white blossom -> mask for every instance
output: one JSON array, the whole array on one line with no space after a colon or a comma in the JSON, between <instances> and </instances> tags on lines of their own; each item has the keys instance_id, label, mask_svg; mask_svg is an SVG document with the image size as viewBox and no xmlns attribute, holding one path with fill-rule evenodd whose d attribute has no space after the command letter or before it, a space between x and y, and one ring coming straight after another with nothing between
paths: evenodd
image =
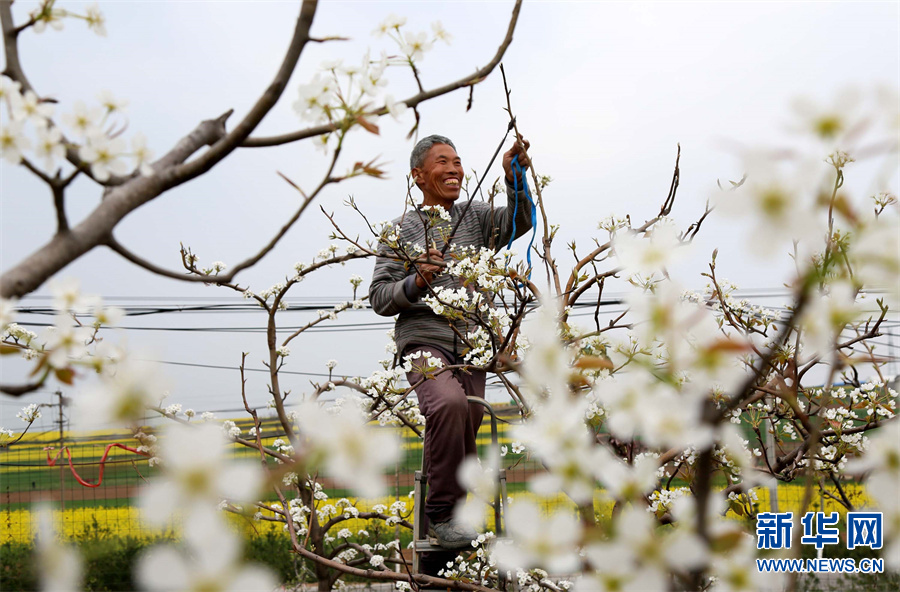
<instances>
[{"instance_id":1,"label":"white blossom","mask_svg":"<svg viewBox=\"0 0 900 592\"><path fill-rule=\"evenodd\" d=\"M91 173L99 182L105 182L113 175L121 176L129 172L128 164L122 159L127 153L125 142L120 138L110 138L102 132L96 130L87 132L87 142L79 150L79 157L91 165Z\"/></svg>"},{"instance_id":2,"label":"white blossom","mask_svg":"<svg viewBox=\"0 0 900 592\"><path fill-rule=\"evenodd\" d=\"M392 13L386 17L373 32L373 35L379 36L379 37L393 30L399 30L399 27L405 25L407 20L406 17L401 17Z\"/></svg>"},{"instance_id":3,"label":"white blossom","mask_svg":"<svg viewBox=\"0 0 900 592\"><path fill-rule=\"evenodd\" d=\"M135 167L143 176L149 176L154 174L154 170L150 164L153 159L154 154L147 146L146 136L142 133L138 132L131 139L132 150L131 154L135 161Z\"/></svg>"},{"instance_id":4,"label":"white blossom","mask_svg":"<svg viewBox=\"0 0 900 592\"><path fill-rule=\"evenodd\" d=\"M449 46L453 37L444 27L440 21L436 21L431 24L431 27L434 35L434 39L443 41Z\"/></svg>"},{"instance_id":5,"label":"white blossom","mask_svg":"<svg viewBox=\"0 0 900 592\"><path fill-rule=\"evenodd\" d=\"M83 567L81 557L73 546L60 544L59 537L54 526L54 516L52 511L48 506L41 504L35 513L36 520L34 522L36 541L35 549L37 562L36 570L39 576L41 584L41 589L56 592L73 592L82 590Z\"/></svg>"},{"instance_id":6,"label":"white blossom","mask_svg":"<svg viewBox=\"0 0 900 592\"><path fill-rule=\"evenodd\" d=\"M56 162L65 158L66 152L66 148L62 141L62 133L57 127L39 127L37 130L37 144L35 150L35 155L39 158L43 159L44 170L52 174L56 169Z\"/></svg>"},{"instance_id":7,"label":"white blossom","mask_svg":"<svg viewBox=\"0 0 900 592\"><path fill-rule=\"evenodd\" d=\"M106 428L142 420L147 413L147 408L158 405L167 394L166 385L158 367L153 364L127 358L116 365L114 374L103 375L99 383L86 387L75 399L74 421L85 428L96 427Z\"/></svg>"},{"instance_id":8,"label":"white blossom","mask_svg":"<svg viewBox=\"0 0 900 592\"><path fill-rule=\"evenodd\" d=\"M214 424L188 425L174 424L169 426L160 444L160 456L163 461L164 473L144 488L139 499L143 517L153 524L160 525L166 522L174 512L184 510L189 513L209 504L216 504L223 499L239 502L253 500L264 477L258 463L247 461L233 461L226 447L227 441L222 429Z\"/></svg>"},{"instance_id":9,"label":"white blossom","mask_svg":"<svg viewBox=\"0 0 900 592\"><path fill-rule=\"evenodd\" d=\"M97 98L103 108L105 108L108 114L110 114L124 111L128 104L128 100L115 98L110 90L103 90L98 94ZM97 6L95 3L93 7Z\"/></svg>"},{"instance_id":10,"label":"white blossom","mask_svg":"<svg viewBox=\"0 0 900 592\"><path fill-rule=\"evenodd\" d=\"M353 489L363 497L376 497L384 490L382 471L396 461L399 451L398 443L394 437L382 430L366 427L365 417L353 406L340 405L332 413L314 403L305 403L298 412L297 420L302 434L308 439L308 445L323 456L326 470L340 483Z\"/></svg>"},{"instance_id":11,"label":"white blossom","mask_svg":"<svg viewBox=\"0 0 900 592\"><path fill-rule=\"evenodd\" d=\"M792 240L813 241L824 235L824 230L815 209L818 186L823 178L824 164L805 162L791 166L754 154L746 163L746 179L740 186L728 191L720 191L713 196L713 201L721 212L727 217L749 222L751 226L747 234L748 251L758 256L770 256L780 248L787 248Z\"/></svg>"},{"instance_id":12,"label":"white blossom","mask_svg":"<svg viewBox=\"0 0 900 592\"><path fill-rule=\"evenodd\" d=\"M39 408L37 404L32 403L25 407L15 415L19 418L26 423L31 423L41 417L41 413Z\"/></svg>"},{"instance_id":13,"label":"white blossom","mask_svg":"<svg viewBox=\"0 0 900 592\"><path fill-rule=\"evenodd\" d=\"M34 32L38 34L43 32L48 24L56 31L62 31L64 24L63 19L69 14L65 9L57 8L53 8L46 2L42 2L40 7L30 12L29 16L36 20L33 26Z\"/></svg>"},{"instance_id":14,"label":"white blossom","mask_svg":"<svg viewBox=\"0 0 900 592\"><path fill-rule=\"evenodd\" d=\"M318 122L328 121L331 117L330 113L332 100L334 96L334 82L330 77L317 74L309 83L301 85L298 90L298 100L292 105L301 118Z\"/></svg>"},{"instance_id":15,"label":"white blossom","mask_svg":"<svg viewBox=\"0 0 900 592\"><path fill-rule=\"evenodd\" d=\"M31 148L31 141L24 135L24 122L12 120L0 125L0 152L5 160L13 164L19 164L23 157L23 152Z\"/></svg>"},{"instance_id":16,"label":"white blossom","mask_svg":"<svg viewBox=\"0 0 900 592\"><path fill-rule=\"evenodd\" d=\"M62 113L62 121L80 137L86 137L98 129L101 120L103 116L103 110L99 107L88 108L83 101L75 101L73 113Z\"/></svg>"},{"instance_id":17,"label":"white blossom","mask_svg":"<svg viewBox=\"0 0 900 592\"><path fill-rule=\"evenodd\" d=\"M43 103L33 91L29 90L20 95L11 95L11 108L12 120L19 121L29 120L38 127L45 127L48 119L53 115L54 107L52 103Z\"/></svg>"},{"instance_id":18,"label":"white blossom","mask_svg":"<svg viewBox=\"0 0 900 592\"><path fill-rule=\"evenodd\" d=\"M404 42L401 47L402 51L406 55L408 59L413 61L422 59L427 51L431 50L433 43L429 40L426 32L417 33L407 32L404 37Z\"/></svg>"},{"instance_id":19,"label":"white blossom","mask_svg":"<svg viewBox=\"0 0 900 592\"><path fill-rule=\"evenodd\" d=\"M846 282L836 282L828 285L828 293L820 293L812 295L809 302L803 311L798 323L802 333L801 339L811 354L825 355L833 350L836 340L845 326L859 317L862 311L856 304L855 288Z\"/></svg>"},{"instance_id":20,"label":"white blossom","mask_svg":"<svg viewBox=\"0 0 900 592\"><path fill-rule=\"evenodd\" d=\"M107 33L105 26L105 17L100 11L98 4L94 3L86 8L85 20L86 20L88 28L100 36L105 37Z\"/></svg>"},{"instance_id":21,"label":"white blossom","mask_svg":"<svg viewBox=\"0 0 900 592\"><path fill-rule=\"evenodd\" d=\"M572 573L576 571L580 563L577 546L582 532L582 525L574 513L566 511L557 511L548 517L544 516L540 507L531 501L519 501L508 508L506 524L512 543L498 543L494 549L493 556L501 568L514 570L540 566L553 573Z\"/></svg>"},{"instance_id":22,"label":"white blossom","mask_svg":"<svg viewBox=\"0 0 900 592\"><path fill-rule=\"evenodd\" d=\"M241 545L239 537L217 514L205 509L189 513L185 518L184 537L189 553L170 545L159 545L152 547L140 556L136 569L136 576L142 587L153 592L167 592L171 590L202 592L213 590L225 592L270 592L278 587L278 582L270 569L261 566L244 564L241 560Z\"/></svg>"},{"instance_id":23,"label":"white blossom","mask_svg":"<svg viewBox=\"0 0 900 592\"><path fill-rule=\"evenodd\" d=\"M5 331L10 324L11 324L15 314L17 300L11 299L0 298L0 331Z\"/></svg>"},{"instance_id":24,"label":"white blossom","mask_svg":"<svg viewBox=\"0 0 900 592\"><path fill-rule=\"evenodd\" d=\"M13 96L17 96L20 94L21 84L4 75L0 75L0 100L6 101L8 106L11 102Z\"/></svg>"},{"instance_id":25,"label":"white blossom","mask_svg":"<svg viewBox=\"0 0 900 592\"><path fill-rule=\"evenodd\" d=\"M615 233L613 240L613 246L615 253L621 264L629 274L639 274L649 276L656 272L661 271L679 259L684 255L685 248L679 238L679 231L674 222L668 219L662 219L656 223L652 230L642 235L631 231L621 230Z\"/></svg>"},{"instance_id":26,"label":"white blossom","mask_svg":"<svg viewBox=\"0 0 900 592\"><path fill-rule=\"evenodd\" d=\"M392 94L388 94L384 96L385 107L390 115L396 120L399 121L402 114L406 112L408 108L404 102L395 100Z\"/></svg>"}]
</instances>

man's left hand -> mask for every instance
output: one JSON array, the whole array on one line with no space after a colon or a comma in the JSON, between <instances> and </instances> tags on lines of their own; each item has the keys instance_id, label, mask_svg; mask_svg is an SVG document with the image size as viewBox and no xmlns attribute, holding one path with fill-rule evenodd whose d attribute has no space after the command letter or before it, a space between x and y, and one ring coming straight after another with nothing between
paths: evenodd
<instances>
[{"instance_id":1,"label":"man's left hand","mask_svg":"<svg viewBox=\"0 0 900 592\"><path fill-rule=\"evenodd\" d=\"M509 151L504 153L503 158L503 166L508 183L513 183L515 179L515 173L512 168L512 161L514 157L518 156L518 163L523 169L527 169L530 164L530 161L525 151L530 147L530 143L525 138L519 137L520 142L515 142ZM520 184L524 182L524 179L519 179Z\"/></svg>"}]
</instances>

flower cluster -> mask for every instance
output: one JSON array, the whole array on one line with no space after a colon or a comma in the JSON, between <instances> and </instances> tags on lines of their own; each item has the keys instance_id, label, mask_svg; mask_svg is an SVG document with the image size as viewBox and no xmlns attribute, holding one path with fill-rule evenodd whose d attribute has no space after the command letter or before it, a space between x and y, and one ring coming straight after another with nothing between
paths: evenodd
<instances>
[{"instance_id":1,"label":"flower cluster","mask_svg":"<svg viewBox=\"0 0 900 592\"><path fill-rule=\"evenodd\" d=\"M56 174L60 162L67 158L67 150L76 153L78 158L89 166L91 175L99 182L107 182L112 175L123 176L137 170L146 176L154 173L149 163L154 156L147 147L145 135L138 133L133 136L130 150L123 139L107 131L111 118L123 112L126 102L114 98L106 91L98 97L100 105L90 109L82 102L76 102L73 111L62 115L61 119L77 141L67 140L54 120L55 106L53 102L44 101L31 90L22 91L21 83L0 75L0 100L6 107L8 115L7 122L0 126L0 155L13 165L22 162L30 151L40 161L47 174ZM33 127L35 142L26 132L26 123Z\"/></svg>"}]
</instances>

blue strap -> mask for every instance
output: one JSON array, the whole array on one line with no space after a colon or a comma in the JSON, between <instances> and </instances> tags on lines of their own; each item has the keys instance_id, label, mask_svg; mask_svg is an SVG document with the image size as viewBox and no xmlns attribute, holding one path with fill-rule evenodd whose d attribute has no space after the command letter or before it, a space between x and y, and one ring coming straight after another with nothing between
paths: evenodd
<instances>
[{"instance_id":1,"label":"blue strap","mask_svg":"<svg viewBox=\"0 0 900 592\"><path fill-rule=\"evenodd\" d=\"M513 157L511 164L514 174L513 184L516 197L513 215L512 232L507 246L507 250L511 249L512 244L515 239L516 233L516 223L518 204L518 179L521 174L523 182L523 188L530 204L531 210L532 236L526 251L526 259L528 272L526 277L530 280L532 268L531 257L531 250L535 239L537 222L535 204L529 190L527 182L525 178L525 169L518 163L518 155Z\"/></svg>"}]
</instances>

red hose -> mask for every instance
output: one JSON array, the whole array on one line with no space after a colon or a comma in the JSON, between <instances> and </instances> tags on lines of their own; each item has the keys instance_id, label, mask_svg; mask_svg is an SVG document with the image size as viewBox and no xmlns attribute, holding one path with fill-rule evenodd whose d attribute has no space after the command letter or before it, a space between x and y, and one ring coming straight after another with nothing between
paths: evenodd
<instances>
[{"instance_id":1,"label":"red hose","mask_svg":"<svg viewBox=\"0 0 900 592\"><path fill-rule=\"evenodd\" d=\"M100 467L98 479L97 483L91 483L81 478L75 469L72 460L72 455L68 447L63 447L52 460L49 453L50 447L44 449L48 450L47 457L48 466L53 467L64 449L66 452L70 469L77 482L83 486L93 488L99 487L102 483L105 464L110 451L114 447L119 448L137 454L145 456L151 456L147 453L118 443L112 443L106 446L104 453L99 463Z\"/></svg>"}]
</instances>

